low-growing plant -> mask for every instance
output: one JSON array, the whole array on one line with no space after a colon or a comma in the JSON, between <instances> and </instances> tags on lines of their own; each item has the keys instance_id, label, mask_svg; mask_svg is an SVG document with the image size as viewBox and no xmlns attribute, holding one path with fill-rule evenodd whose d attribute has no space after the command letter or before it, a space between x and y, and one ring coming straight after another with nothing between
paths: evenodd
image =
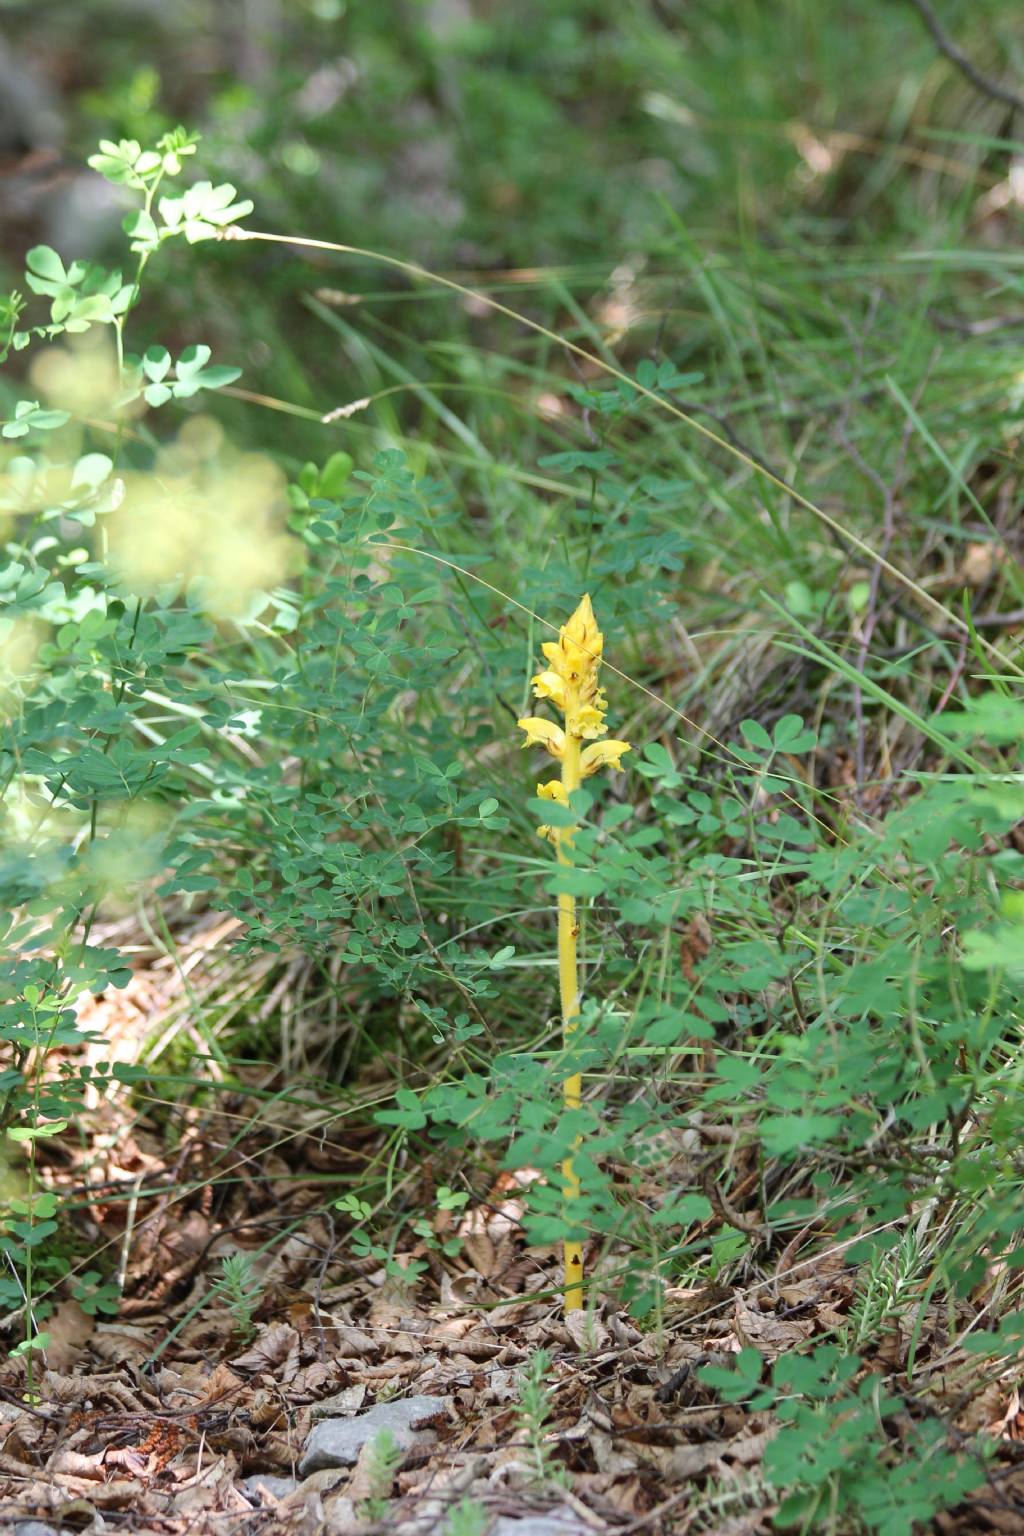
<instances>
[{"instance_id":1,"label":"low-growing plant","mask_svg":"<svg viewBox=\"0 0 1024 1536\"><path fill-rule=\"evenodd\" d=\"M444 1536L486 1536L487 1527L490 1522L486 1507L478 1501L466 1496L453 1506L448 1513L444 1527Z\"/></svg>"},{"instance_id":2,"label":"low-growing plant","mask_svg":"<svg viewBox=\"0 0 1024 1536\"><path fill-rule=\"evenodd\" d=\"M390 1498L395 1477L401 1465L404 1453L389 1428L381 1428L369 1444L365 1462L367 1496L358 1506L358 1516L369 1523L377 1523L387 1519L390 1508Z\"/></svg>"},{"instance_id":3,"label":"low-growing plant","mask_svg":"<svg viewBox=\"0 0 1024 1536\"><path fill-rule=\"evenodd\" d=\"M918 1524L955 1505L985 1478L979 1455L954 1449L942 1424L935 1417L913 1423L901 1398L888 1391L880 1375L864 1371L861 1359L825 1344L803 1359L789 1353L774 1363L771 1388L761 1386L763 1359L755 1349L742 1349L732 1369L706 1367L700 1375L728 1401L742 1401L755 1409L773 1408L783 1425L766 1450L763 1467L769 1482L782 1496L776 1524L782 1530L833 1531L855 1528L897 1536L912 1536Z\"/></svg>"},{"instance_id":4,"label":"low-growing plant","mask_svg":"<svg viewBox=\"0 0 1024 1536\"><path fill-rule=\"evenodd\" d=\"M550 1379L553 1361L550 1352L545 1349L537 1349L532 1352L520 1374L518 1395L515 1407L516 1422L523 1443L528 1453L531 1480L539 1487L557 1485L565 1481L565 1470L554 1461L548 1441L550 1420L552 1415L552 1395Z\"/></svg>"},{"instance_id":5,"label":"low-growing plant","mask_svg":"<svg viewBox=\"0 0 1024 1536\"><path fill-rule=\"evenodd\" d=\"M236 1331L244 1341L248 1341L254 1333L253 1318L261 1303L263 1288L249 1255L240 1251L223 1257L220 1277L217 1283L217 1290L230 1312Z\"/></svg>"}]
</instances>

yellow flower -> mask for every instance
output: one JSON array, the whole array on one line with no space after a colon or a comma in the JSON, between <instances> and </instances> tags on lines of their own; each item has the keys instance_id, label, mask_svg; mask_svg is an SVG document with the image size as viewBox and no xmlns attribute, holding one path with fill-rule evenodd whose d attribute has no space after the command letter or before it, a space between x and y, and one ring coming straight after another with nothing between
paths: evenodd
<instances>
[{"instance_id":1,"label":"yellow flower","mask_svg":"<svg viewBox=\"0 0 1024 1536\"><path fill-rule=\"evenodd\" d=\"M539 699L549 699L558 707L564 710L566 702L566 685L562 678L555 672L550 670L546 670L531 678L535 696Z\"/></svg>"},{"instance_id":2,"label":"yellow flower","mask_svg":"<svg viewBox=\"0 0 1024 1536\"><path fill-rule=\"evenodd\" d=\"M604 734L607 730L602 710L594 705L586 704L566 713L566 726L570 733L583 739L592 740Z\"/></svg>"},{"instance_id":3,"label":"yellow flower","mask_svg":"<svg viewBox=\"0 0 1024 1536\"><path fill-rule=\"evenodd\" d=\"M631 744L621 740L595 741L606 734L606 699L597 681L604 647L589 595L585 595L568 621L560 627L558 640L543 643L542 650L549 665L531 679L536 698L550 700L564 716L564 730L543 718L527 717L517 721L527 736L526 745L541 744L561 762L560 778L537 784L537 797L570 809L563 828L540 826L539 835L553 845L560 866L573 867L576 818L571 811L571 798L583 779L606 767L618 769ZM558 975L564 1038L567 1044L580 1026L580 982L577 945L580 928L576 916L576 901L570 887L558 895ZM566 1239L563 1247L565 1313L583 1307L583 1249L579 1241ZM570 1204L581 1198L581 1173L575 1168L574 1148L563 1161L563 1195ZM582 1079L577 1069L563 1082L565 1108L575 1112L581 1107ZM595 743L584 748L584 739Z\"/></svg>"},{"instance_id":4,"label":"yellow flower","mask_svg":"<svg viewBox=\"0 0 1024 1536\"><path fill-rule=\"evenodd\" d=\"M537 797L554 801L565 806L569 806L569 797L563 784L558 779L544 783L537 784ZM540 837L553 843L557 843L558 834L557 830L547 825L540 825L537 830Z\"/></svg>"},{"instance_id":5,"label":"yellow flower","mask_svg":"<svg viewBox=\"0 0 1024 1536\"><path fill-rule=\"evenodd\" d=\"M633 748L627 741L610 739L591 744L582 750L580 764L582 777L588 777L604 766L608 766L615 770L622 770L621 757Z\"/></svg>"},{"instance_id":6,"label":"yellow flower","mask_svg":"<svg viewBox=\"0 0 1024 1536\"><path fill-rule=\"evenodd\" d=\"M526 747L537 744L543 745L555 758L562 759L565 747L565 736L563 731L551 721L538 717L524 717L517 721L518 726L526 732L526 741L522 744Z\"/></svg>"}]
</instances>

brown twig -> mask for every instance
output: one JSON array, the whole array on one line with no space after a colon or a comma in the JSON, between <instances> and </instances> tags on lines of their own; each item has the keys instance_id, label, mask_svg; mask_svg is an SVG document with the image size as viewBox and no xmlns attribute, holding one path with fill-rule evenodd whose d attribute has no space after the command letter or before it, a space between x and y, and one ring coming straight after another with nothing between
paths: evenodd
<instances>
[{"instance_id":1,"label":"brown twig","mask_svg":"<svg viewBox=\"0 0 1024 1536\"><path fill-rule=\"evenodd\" d=\"M980 93L1020 111L1024 111L1024 98L1010 88L993 81L983 74L972 61L953 41L945 31L929 0L911 0L941 53L956 67Z\"/></svg>"},{"instance_id":2,"label":"brown twig","mask_svg":"<svg viewBox=\"0 0 1024 1536\"><path fill-rule=\"evenodd\" d=\"M721 1189L711 1169L705 1169L702 1178L702 1189L716 1215L727 1224L750 1236L763 1239L772 1235L771 1227L738 1211Z\"/></svg>"}]
</instances>

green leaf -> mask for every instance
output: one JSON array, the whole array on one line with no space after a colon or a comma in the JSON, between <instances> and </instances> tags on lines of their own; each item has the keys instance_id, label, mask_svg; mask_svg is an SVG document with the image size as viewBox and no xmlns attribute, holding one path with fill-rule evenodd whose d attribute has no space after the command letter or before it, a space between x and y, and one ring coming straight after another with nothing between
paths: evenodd
<instances>
[{"instance_id":1,"label":"green leaf","mask_svg":"<svg viewBox=\"0 0 1024 1536\"><path fill-rule=\"evenodd\" d=\"M147 350L142 359L142 367L146 377L155 383L160 383L170 370L172 360L170 352L164 347L159 345L154 345Z\"/></svg>"},{"instance_id":2,"label":"green leaf","mask_svg":"<svg viewBox=\"0 0 1024 1536\"><path fill-rule=\"evenodd\" d=\"M68 279L62 260L56 251L45 245L39 245L30 249L26 255L26 265L29 271L51 282L63 283Z\"/></svg>"},{"instance_id":3,"label":"green leaf","mask_svg":"<svg viewBox=\"0 0 1024 1536\"><path fill-rule=\"evenodd\" d=\"M761 1355L756 1349L742 1348L736 1356L731 1368L708 1366L701 1368L698 1372L700 1379L717 1390L726 1402L739 1402L750 1397L758 1390L764 1363Z\"/></svg>"},{"instance_id":4,"label":"green leaf","mask_svg":"<svg viewBox=\"0 0 1024 1536\"><path fill-rule=\"evenodd\" d=\"M652 1224L658 1227L688 1227L697 1223L708 1221L713 1215L711 1204L704 1195L688 1194L677 1200L669 1202L660 1209L654 1212L651 1218Z\"/></svg>"},{"instance_id":5,"label":"green leaf","mask_svg":"<svg viewBox=\"0 0 1024 1536\"><path fill-rule=\"evenodd\" d=\"M761 1135L766 1151L775 1155L782 1155L831 1140L842 1123L839 1116L814 1112L773 1117L766 1117L761 1126Z\"/></svg>"},{"instance_id":6,"label":"green leaf","mask_svg":"<svg viewBox=\"0 0 1024 1536\"><path fill-rule=\"evenodd\" d=\"M802 717L796 714L786 714L778 721L773 732L773 742L776 750L790 754L795 754L811 750L817 745L817 737L813 731L805 730Z\"/></svg>"},{"instance_id":7,"label":"green leaf","mask_svg":"<svg viewBox=\"0 0 1024 1536\"><path fill-rule=\"evenodd\" d=\"M751 747L761 752L770 753L773 748L772 738L761 724L753 719L746 719L740 723L741 734Z\"/></svg>"},{"instance_id":8,"label":"green leaf","mask_svg":"<svg viewBox=\"0 0 1024 1536\"><path fill-rule=\"evenodd\" d=\"M236 381L241 376L242 370L238 367L227 365L212 365L191 376L190 382L197 388L216 389L222 388Z\"/></svg>"},{"instance_id":9,"label":"green leaf","mask_svg":"<svg viewBox=\"0 0 1024 1536\"><path fill-rule=\"evenodd\" d=\"M329 457L319 476L316 488L320 495L327 498L332 498L341 494L349 481L354 465L351 455L343 451L337 451Z\"/></svg>"},{"instance_id":10,"label":"green leaf","mask_svg":"<svg viewBox=\"0 0 1024 1536\"><path fill-rule=\"evenodd\" d=\"M144 209L126 215L122 222L122 227L130 239L132 252L140 253L151 252L160 244L160 230L151 215Z\"/></svg>"},{"instance_id":11,"label":"green leaf","mask_svg":"<svg viewBox=\"0 0 1024 1536\"><path fill-rule=\"evenodd\" d=\"M528 808L540 823L559 828L575 827L579 818L570 806L564 806L556 801L532 797L528 802Z\"/></svg>"},{"instance_id":12,"label":"green leaf","mask_svg":"<svg viewBox=\"0 0 1024 1536\"><path fill-rule=\"evenodd\" d=\"M48 1350L51 1343L51 1333L44 1331L23 1340L10 1350L10 1358L14 1359L21 1358L29 1353Z\"/></svg>"},{"instance_id":13,"label":"green leaf","mask_svg":"<svg viewBox=\"0 0 1024 1536\"><path fill-rule=\"evenodd\" d=\"M17 1142L28 1142L41 1138L48 1138L62 1133L67 1127L69 1122L65 1119L29 1126L22 1126L10 1127L7 1133L10 1138Z\"/></svg>"},{"instance_id":14,"label":"green leaf","mask_svg":"<svg viewBox=\"0 0 1024 1536\"><path fill-rule=\"evenodd\" d=\"M962 935L961 964L966 971L1005 970L1016 976L1024 971L1024 924L1007 924L1003 923L988 930L970 929Z\"/></svg>"},{"instance_id":15,"label":"green leaf","mask_svg":"<svg viewBox=\"0 0 1024 1536\"><path fill-rule=\"evenodd\" d=\"M553 894L568 894L578 897L595 897L603 894L607 887L607 881L605 877L593 870L559 866L548 879L544 887Z\"/></svg>"},{"instance_id":16,"label":"green leaf","mask_svg":"<svg viewBox=\"0 0 1024 1536\"><path fill-rule=\"evenodd\" d=\"M84 455L76 462L71 481L71 489L78 490L85 488L94 491L108 478L113 468L113 461L108 455L96 452Z\"/></svg>"},{"instance_id":17,"label":"green leaf","mask_svg":"<svg viewBox=\"0 0 1024 1536\"><path fill-rule=\"evenodd\" d=\"M209 361L212 354L210 347L204 344L195 344L189 346L183 351L178 359L176 370L177 377L181 380L188 381L192 375L199 373Z\"/></svg>"},{"instance_id":18,"label":"green leaf","mask_svg":"<svg viewBox=\"0 0 1024 1536\"><path fill-rule=\"evenodd\" d=\"M427 1119L418 1096L410 1090L401 1087L395 1094L396 1109L376 1111L374 1120L386 1125L392 1125L408 1130L419 1130L426 1126Z\"/></svg>"}]
</instances>

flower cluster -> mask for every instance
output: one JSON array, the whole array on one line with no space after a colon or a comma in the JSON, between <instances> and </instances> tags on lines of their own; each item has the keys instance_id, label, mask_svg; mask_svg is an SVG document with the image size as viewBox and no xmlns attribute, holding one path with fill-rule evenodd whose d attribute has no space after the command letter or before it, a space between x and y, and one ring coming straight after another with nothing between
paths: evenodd
<instances>
[{"instance_id":1,"label":"flower cluster","mask_svg":"<svg viewBox=\"0 0 1024 1536\"><path fill-rule=\"evenodd\" d=\"M606 698L597 681L603 653L603 636L598 627L589 595L584 596L570 619L561 627L558 640L544 643L542 647L548 666L531 679L536 698L550 700L563 714L564 728L543 717L522 717L517 723L526 734L525 746L541 745L562 764L562 779L538 785L537 796L567 805L572 788L604 766L620 769L622 756L631 749L627 741L606 739ZM549 836L549 829L541 828L542 835Z\"/></svg>"}]
</instances>

